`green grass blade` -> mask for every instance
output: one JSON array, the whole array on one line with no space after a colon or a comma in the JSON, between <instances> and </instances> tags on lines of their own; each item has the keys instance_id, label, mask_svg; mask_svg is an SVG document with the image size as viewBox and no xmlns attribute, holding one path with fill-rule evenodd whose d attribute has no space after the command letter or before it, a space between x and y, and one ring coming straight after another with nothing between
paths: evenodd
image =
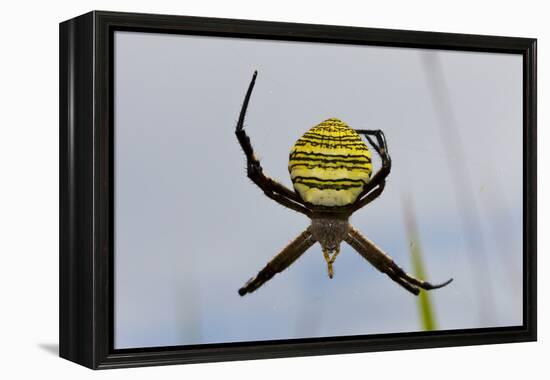
<instances>
[{"instance_id":1,"label":"green grass blade","mask_svg":"<svg viewBox=\"0 0 550 380\"><path fill-rule=\"evenodd\" d=\"M416 223L415 214L412 206L412 202L409 200L404 202L404 213L408 239L410 243L409 248L412 260L413 268L413 273L416 278L423 279L427 278L423 260L418 229ZM437 324L432 300L429 292L422 290L419 295L417 302L422 328L426 331L437 330Z\"/></svg>"}]
</instances>

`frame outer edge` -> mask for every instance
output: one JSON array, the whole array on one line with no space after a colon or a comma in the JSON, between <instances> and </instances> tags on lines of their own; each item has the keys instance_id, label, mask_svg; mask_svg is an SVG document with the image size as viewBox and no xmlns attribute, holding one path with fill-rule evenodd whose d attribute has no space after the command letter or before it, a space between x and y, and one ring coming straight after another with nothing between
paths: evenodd
<instances>
[{"instance_id":1,"label":"frame outer edge","mask_svg":"<svg viewBox=\"0 0 550 380\"><path fill-rule=\"evenodd\" d=\"M93 295L93 270L92 229L93 215L90 208L93 203L93 170L92 142L93 124L90 116L93 111L93 80L91 60L93 54L92 13L88 13L62 23L59 27L60 59L59 85L60 107L59 123L60 143L59 159L60 213L60 245L59 258L60 262L59 285L59 356L90 368L93 367L94 324Z\"/></svg>"},{"instance_id":2,"label":"frame outer edge","mask_svg":"<svg viewBox=\"0 0 550 380\"><path fill-rule=\"evenodd\" d=\"M253 359L437 347L531 341L536 339L536 244L526 240L536 237L536 39L469 35L255 21L94 11L60 24L60 356L93 369ZM109 59L112 46L111 31L120 27L162 33L214 34L230 37L315 41L434 49L505 52L524 55L523 119L524 175L524 270L528 273L524 278L524 325L502 329L441 332L435 335L398 334L394 336L365 337L317 340L298 342L250 342L243 346L229 344L223 347L166 347L162 352L145 348L140 351L114 352L109 335L113 326L110 318L112 281L109 276L112 242L111 229L113 180L110 166L112 137L111 127L113 112L110 105L112 72Z\"/></svg>"},{"instance_id":3,"label":"frame outer edge","mask_svg":"<svg viewBox=\"0 0 550 380\"><path fill-rule=\"evenodd\" d=\"M71 120L69 99L71 95L70 89L72 72L68 69L72 64L72 54L70 54L72 41L72 21L67 21L59 25L59 187L60 191L59 196L59 243L60 247L59 260L59 356L70 359L74 349L71 337L74 333L74 325L69 311L73 309L72 302L73 298L70 293L71 285L74 281L71 277L73 266L71 262L71 243L70 236L72 236L71 219L72 199L70 198L71 192L71 168L70 161L72 144L69 132L69 127Z\"/></svg>"}]
</instances>

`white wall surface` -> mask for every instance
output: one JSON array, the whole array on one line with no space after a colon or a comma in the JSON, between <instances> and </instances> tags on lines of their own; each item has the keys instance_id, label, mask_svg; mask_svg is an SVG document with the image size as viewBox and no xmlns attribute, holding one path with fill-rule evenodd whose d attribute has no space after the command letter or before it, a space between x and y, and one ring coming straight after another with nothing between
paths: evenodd
<instances>
[{"instance_id":1,"label":"white wall surface","mask_svg":"<svg viewBox=\"0 0 550 380\"><path fill-rule=\"evenodd\" d=\"M292 1L284 0L264 2L239 0L129 1L101 1L7 2L3 8L0 37L2 52L0 76L0 168L3 180L0 189L0 250L3 260L0 270L1 307L0 322L2 378L65 378L70 379L103 378L116 379L249 378L278 379L307 373L307 378L346 378L355 375L374 379L403 377L431 379L500 378L542 378L550 372L546 360L550 346L547 326L548 284L544 274L548 271L548 238L544 235L550 213L544 195L547 190L550 155L544 148L550 138L544 127L548 103L546 92L550 85L544 69L547 61L550 33L544 1L476 1L464 0L459 2L421 1L352 2ZM531 343L376 353L162 367L93 372L57 357L58 333L58 23L93 9L252 19L432 31L534 37L539 38L539 118L539 314L539 342Z\"/></svg>"}]
</instances>

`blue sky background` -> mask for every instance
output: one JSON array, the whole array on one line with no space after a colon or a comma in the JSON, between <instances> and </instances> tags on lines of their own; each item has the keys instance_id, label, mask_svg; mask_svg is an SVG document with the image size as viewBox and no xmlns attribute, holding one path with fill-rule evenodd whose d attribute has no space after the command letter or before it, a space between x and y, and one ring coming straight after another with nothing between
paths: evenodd
<instances>
[{"instance_id":1,"label":"blue sky background","mask_svg":"<svg viewBox=\"0 0 550 380\"><path fill-rule=\"evenodd\" d=\"M404 199L409 199L414 207L428 280L436 283L452 277L456 280L448 287L431 292L439 329L455 329L518 325L522 323L522 74L522 57L518 55L305 43L119 32L115 33L115 347L122 348L400 332L421 330L415 297L375 270L345 243L334 265L335 279L329 280L320 247L316 244L288 269L254 293L241 298L236 291L309 224L308 219L269 200L246 178L244 157L234 135L234 126L253 70L260 71L245 125L266 172L291 188L287 167L290 147L307 129L330 117L338 117L354 128L385 130L393 165L383 196L352 216L351 223L409 272L412 268L404 216Z\"/></svg>"}]
</instances>

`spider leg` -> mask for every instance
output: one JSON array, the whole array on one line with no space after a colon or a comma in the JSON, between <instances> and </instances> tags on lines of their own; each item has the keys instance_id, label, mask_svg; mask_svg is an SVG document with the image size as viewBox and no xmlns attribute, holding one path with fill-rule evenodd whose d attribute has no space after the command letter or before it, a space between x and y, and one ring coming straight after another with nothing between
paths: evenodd
<instances>
[{"instance_id":1,"label":"spider leg","mask_svg":"<svg viewBox=\"0 0 550 380\"><path fill-rule=\"evenodd\" d=\"M451 279L441 284L434 285L428 282L417 279L407 273L394 262L391 258L353 227L350 227L346 241L351 246L363 257L380 271L388 275L394 281L413 294L418 295L421 288L425 290L431 290L443 287L453 281Z\"/></svg>"},{"instance_id":2,"label":"spider leg","mask_svg":"<svg viewBox=\"0 0 550 380\"><path fill-rule=\"evenodd\" d=\"M274 276L287 268L301 256L308 249L316 242L313 238L309 228L308 228L289 244L278 254L253 278L252 278L238 291L239 295L243 296L248 293L251 293L260 287Z\"/></svg>"},{"instance_id":3,"label":"spider leg","mask_svg":"<svg viewBox=\"0 0 550 380\"><path fill-rule=\"evenodd\" d=\"M245 154L247 161L247 175L255 184L263 190L265 195L284 206L306 215L310 217L310 212L304 205L300 197L293 191L264 174L260 163L254 153L250 139L244 128L244 121L249 102L256 79L257 75L257 71L255 71L247 91L240 113L235 133L240 144Z\"/></svg>"},{"instance_id":4,"label":"spider leg","mask_svg":"<svg viewBox=\"0 0 550 380\"><path fill-rule=\"evenodd\" d=\"M388 160L391 161L389 157L387 143L385 136L382 130L367 130L357 129L356 132L364 135L376 151L384 159L386 155ZM375 144L371 137L372 136L376 137L377 142Z\"/></svg>"},{"instance_id":5,"label":"spider leg","mask_svg":"<svg viewBox=\"0 0 550 380\"><path fill-rule=\"evenodd\" d=\"M370 144L381 158L382 162L382 166L369 181L358 198L352 206L351 210L354 212L376 199L383 191L385 184L385 180L391 170L391 158L389 153L385 136L382 130L356 130L356 132L365 136ZM376 144L374 141L372 135L376 140Z\"/></svg>"},{"instance_id":6,"label":"spider leg","mask_svg":"<svg viewBox=\"0 0 550 380\"><path fill-rule=\"evenodd\" d=\"M369 192L365 194L355 202L352 206L352 212L354 212L370 203L379 197L383 191L385 187L385 180L382 180L380 183Z\"/></svg>"}]
</instances>

